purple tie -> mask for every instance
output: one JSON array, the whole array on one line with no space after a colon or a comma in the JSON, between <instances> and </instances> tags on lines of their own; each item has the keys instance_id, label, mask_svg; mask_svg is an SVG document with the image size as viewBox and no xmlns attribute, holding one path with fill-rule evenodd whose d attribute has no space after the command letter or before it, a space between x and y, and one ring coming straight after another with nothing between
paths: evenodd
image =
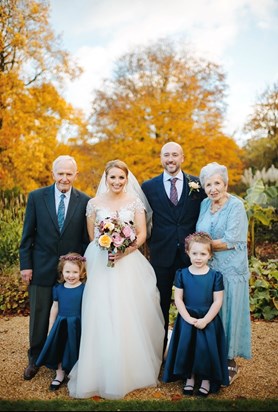
<instances>
[{"instance_id":1,"label":"purple tie","mask_svg":"<svg viewBox=\"0 0 278 412\"><path fill-rule=\"evenodd\" d=\"M173 204L176 205L178 204L178 194L176 186L176 180L177 182L178 178L173 178L169 180L171 181L170 195L170 199Z\"/></svg>"}]
</instances>

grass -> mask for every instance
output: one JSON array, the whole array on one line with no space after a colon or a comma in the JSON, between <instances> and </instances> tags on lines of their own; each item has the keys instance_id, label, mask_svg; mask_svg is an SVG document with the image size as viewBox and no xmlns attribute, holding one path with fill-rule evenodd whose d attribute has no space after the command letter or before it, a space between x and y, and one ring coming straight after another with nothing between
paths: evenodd
<instances>
[{"instance_id":1,"label":"grass","mask_svg":"<svg viewBox=\"0 0 278 412\"><path fill-rule=\"evenodd\" d=\"M127 401L123 400L115 401L100 400L102 401L84 400L69 400L71 401L58 400L42 401L44 400L16 401L0 400L0 411L271 411L273 412L278 411L278 399L269 399L265 400L251 399L226 400L204 399L196 399L192 400L186 399L176 401L161 401L157 400L151 401Z\"/></svg>"}]
</instances>

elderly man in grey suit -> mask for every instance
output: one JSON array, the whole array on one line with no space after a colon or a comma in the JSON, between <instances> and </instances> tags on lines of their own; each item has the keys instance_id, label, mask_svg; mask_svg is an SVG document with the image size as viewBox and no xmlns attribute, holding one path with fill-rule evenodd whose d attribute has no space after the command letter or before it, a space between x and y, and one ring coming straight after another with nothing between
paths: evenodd
<instances>
[{"instance_id":1,"label":"elderly man in grey suit","mask_svg":"<svg viewBox=\"0 0 278 412\"><path fill-rule=\"evenodd\" d=\"M21 277L28 285L30 308L28 365L24 371L24 380L30 380L35 376L39 368L34 365L47 337L50 310L52 303L52 289L57 280L57 267L60 256L74 251L83 255L89 242L86 224L86 207L90 197L84 193L77 190L72 186L78 174L77 164L74 158L63 154L54 160L52 172L55 184L30 192L27 203L21 242L19 252Z\"/></svg>"}]
</instances>

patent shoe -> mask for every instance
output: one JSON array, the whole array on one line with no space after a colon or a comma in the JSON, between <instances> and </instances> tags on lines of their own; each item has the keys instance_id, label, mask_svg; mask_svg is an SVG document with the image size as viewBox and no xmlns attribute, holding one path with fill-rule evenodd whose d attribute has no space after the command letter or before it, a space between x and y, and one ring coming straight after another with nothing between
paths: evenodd
<instances>
[{"instance_id":1,"label":"patent shoe","mask_svg":"<svg viewBox=\"0 0 278 412\"><path fill-rule=\"evenodd\" d=\"M29 364L25 370L23 376L25 380L30 380L36 375L40 368L33 364Z\"/></svg>"},{"instance_id":2,"label":"patent shoe","mask_svg":"<svg viewBox=\"0 0 278 412\"><path fill-rule=\"evenodd\" d=\"M192 396L193 394L194 387L191 385L185 385L183 389L183 394L188 396Z\"/></svg>"},{"instance_id":3,"label":"patent shoe","mask_svg":"<svg viewBox=\"0 0 278 412\"><path fill-rule=\"evenodd\" d=\"M210 391L207 389L201 386L198 391L197 394L199 396L203 397L207 397L209 395Z\"/></svg>"},{"instance_id":4,"label":"patent shoe","mask_svg":"<svg viewBox=\"0 0 278 412\"><path fill-rule=\"evenodd\" d=\"M61 381L57 379L54 379L50 385L49 388L50 391L54 391L58 390L61 386L65 379L65 378ZM53 384L53 382L57 382L57 384Z\"/></svg>"}]
</instances>

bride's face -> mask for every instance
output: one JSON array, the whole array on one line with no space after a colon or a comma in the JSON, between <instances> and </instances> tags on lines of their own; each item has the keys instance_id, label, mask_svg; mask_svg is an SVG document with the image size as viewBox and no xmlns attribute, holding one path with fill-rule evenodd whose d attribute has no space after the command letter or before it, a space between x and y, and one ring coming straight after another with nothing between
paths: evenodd
<instances>
[{"instance_id":1,"label":"bride's face","mask_svg":"<svg viewBox=\"0 0 278 412\"><path fill-rule=\"evenodd\" d=\"M115 167L110 169L107 175L106 180L107 185L109 190L115 193L117 193L122 192L127 182L127 177L124 171L118 168Z\"/></svg>"}]
</instances>

